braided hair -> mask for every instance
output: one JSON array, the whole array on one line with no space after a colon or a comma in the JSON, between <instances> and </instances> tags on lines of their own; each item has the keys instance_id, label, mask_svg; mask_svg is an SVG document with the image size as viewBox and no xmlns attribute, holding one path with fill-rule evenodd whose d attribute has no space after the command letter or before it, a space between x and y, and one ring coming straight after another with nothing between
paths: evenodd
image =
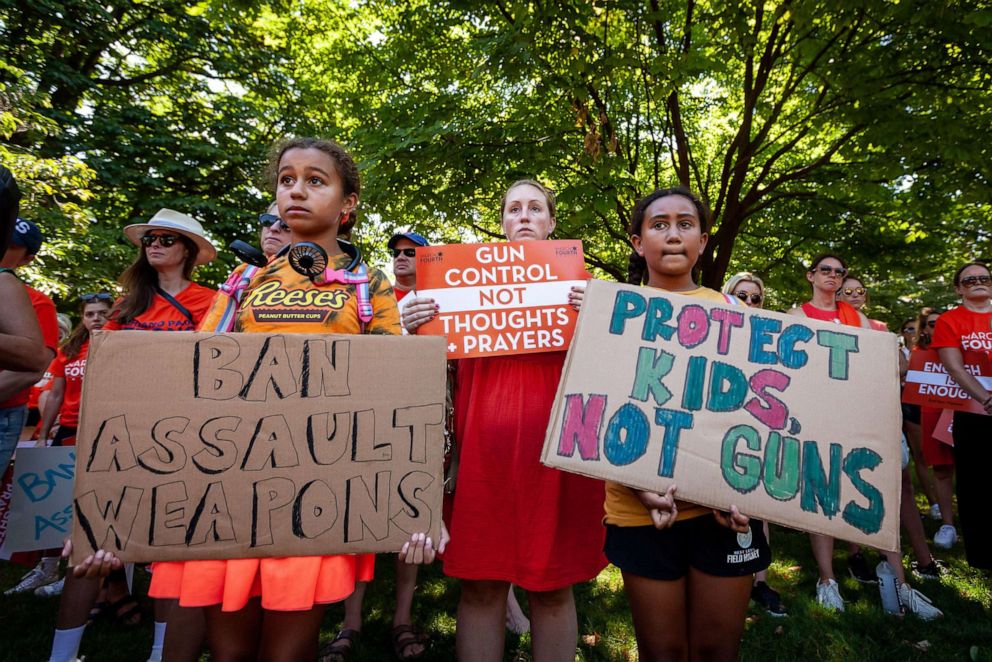
<instances>
[{"instance_id":1,"label":"braided hair","mask_svg":"<svg viewBox=\"0 0 992 662\"><path fill-rule=\"evenodd\" d=\"M645 214L648 207L657 200L666 197L676 195L684 197L691 201L696 209L699 220L701 233L708 234L711 227L711 215L708 209L701 199L685 187L679 186L656 190L638 201L632 211L628 234L632 237L641 234ZM629 257L627 283L635 285L643 285L649 276L645 258L632 249Z\"/></svg>"}]
</instances>

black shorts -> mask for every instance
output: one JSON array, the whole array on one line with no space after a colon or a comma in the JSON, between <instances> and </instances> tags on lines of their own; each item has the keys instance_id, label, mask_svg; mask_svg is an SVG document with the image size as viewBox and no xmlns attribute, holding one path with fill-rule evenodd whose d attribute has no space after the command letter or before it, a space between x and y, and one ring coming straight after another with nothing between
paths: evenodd
<instances>
[{"instance_id":1,"label":"black shorts","mask_svg":"<svg viewBox=\"0 0 992 662\"><path fill-rule=\"evenodd\" d=\"M60 425L54 436L52 443L52 447L67 445L65 441L71 441L70 445L75 445L75 439L77 428L75 427L62 426Z\"/></svg>"},{"instance_id":2,"label":"black shorts","mask_svg":"<svg viewBox=\"0 0 992 662\"><path fill-rule=\"evenodd\" d=\"M38 408L29 408L28 411L27 418L25 422L25 427L33 427L37 426L40 422L40 412Z\"/></svg>"},{"instance_id":3,"label":"black shorts","mask_svg":"<svg viewBox=\"0 0 992 662\"><path fill-rule=\"evenodd\" d=\"M660 530L652 526L623 527L607 524L604 552L609 561L626 573L657 580L670 581L686 577L689 567L717 577L734 577L750 575L767 568L771 560L771 554L761 521L750 519L750 534L739 534L719 524L710 513L694 518L676 522L673 526Z\"/></svg>"},{"instance_id":4,"label":"black shorts","mask_svg":"<svg viewBox=\"0 0 992 662\"><path fill-rule=\"evenodd\" d=\"M921 423L921 410L919 405L902 403L901 407L902 411L902 415L904 422L908 422L920 425Z\"/></svg>"}]
</instances>

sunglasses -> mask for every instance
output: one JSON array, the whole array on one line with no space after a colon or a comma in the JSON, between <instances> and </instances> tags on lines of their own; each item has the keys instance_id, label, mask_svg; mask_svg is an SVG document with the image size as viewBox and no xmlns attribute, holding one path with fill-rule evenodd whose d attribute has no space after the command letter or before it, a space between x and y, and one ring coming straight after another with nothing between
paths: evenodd
<instances>
[{"instance_id":1,"label":"sunglasses","mask_svg":"<svg viewBox=\"0 0 992 662\"><path fill-rule=\"evenodd\" d=\"M992 276L983 275L981 276L971 276L963 278L959 281L962 286L969 288L974 287L979 284L988 285L992 280Z\"/></svg>"},{"instance_id":2,"label":"sunglasses","mask_svg":"<svg viewBox=\"0 0 992 662\"><path fill-rule=\"evenodd\" d=\"M178 235L172 234L160 234L156 235L150 234L146 234L141 238L141 242L144 247L151 247L157 240L161 247L168 248L175 244L179 237Z\"/></svg>"},{"instance_id":3,"label":"sunglasses","mask_svg":"<svg viewBox=\"0 0 992 662\"><path fill-rule=\"evenodd\" d=\"M915 333L916 331L916 327L915 327L909 326L911 327L905 327L902 331L902 333Z\"/></svg>"},{"instance_id":4,"label":"sunglasses","mask_svg":"<svg viewBox=\"0 0 992 662\"><path fill-rule=\"evenodd\" d=\"M810 273L813 273L817 271L824 275L829 275L833 274L839 277L845 276L847 272L846 268L840 267L835 268L823 265L818 267L809 269Z\"/></svg>"},{"instance_id":5,"label":"sunglasses","mask_svg":"<svg viewBox=\"0 0 992 662\"><path fill-rule=\"evenodd\" d=\"M111 294L104 292L98 293L91 293L80 295L80 301L85 304L102 301L110 302L114 300Z\"/></svg>"},{"instance_id":6,"label":"sunglasses","mask_svg":"<svg viewBox=\"0 0 992 662\"><path fill-rule=\"evenodd\" d=\"M858 287L856 288L846 288L840 291L846 296L851 296L855 294L859 296L864 296L866 293L866 289L862 287Z\"/></svg>"},{"instance_id":7,"label":"sunglasses","mask_svg":"<svg viewBox=\"0 0 992 662\"><path fill-rule=\"evenodd\" d=\"M416 254L416 248L395 248L391 250L393 258L397 258L401 254L402 254L409 258L414 258Z\"/></svg>"},{"instance_id":8,"label":"sunglasses","mask_svg":"<svg viewBox=\"0 0 992 662\"><path fill-rule=\"evenodd\" d=\"M742 301L746 303L750 299L751 304L756 304L761 303L763 298L761 294L754 293L749 295L747 292L741 291L733 294L737 297Z\"/></svg>"},{"instance_id":9,"label":"sunglasses","mask_svg":"<svg viewBox=\"0 0 992 662\"><path fill-rule=\"evenodd\" d=\"M925 322L925 326L929 328L934 328L936 324L936 320L929 320Z\"/></svg>"},{"instance_id":10,"label":"sunglasses","mask_svg":"<svg viewBox=\"0 0 992 662\"><path fill-rule=\"evenodd\" d=\"M272 214L264 213L259 215L259 222L263 227L268 228L274 224L279 223L278 228L284 232L290 232L290 227L283 220Z\"/></svg>"}]
</instances>

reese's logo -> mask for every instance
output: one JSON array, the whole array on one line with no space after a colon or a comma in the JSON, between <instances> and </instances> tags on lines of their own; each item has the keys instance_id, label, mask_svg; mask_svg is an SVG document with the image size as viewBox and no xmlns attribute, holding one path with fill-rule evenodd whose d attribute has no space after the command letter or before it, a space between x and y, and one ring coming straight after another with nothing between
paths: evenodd
<instances>
[{"instance_id":1,"label":"reese's logo","mask_svg":"<svg viewBox=\"0 0 992 662\"><path fill-rule=\"evenodd\" d=\"M252 290L241 304L251 308L256 322L324 323L331 311L342 310L349 296L348 292L343 290L297 289L285 289L281 281L275 280L264 283Z\"/></svg>"}]
</instances>

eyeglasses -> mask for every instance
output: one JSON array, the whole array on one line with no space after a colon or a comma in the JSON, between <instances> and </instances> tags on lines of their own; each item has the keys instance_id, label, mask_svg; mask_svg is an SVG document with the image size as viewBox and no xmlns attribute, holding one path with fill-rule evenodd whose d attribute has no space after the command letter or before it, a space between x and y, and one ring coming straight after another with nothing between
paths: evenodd
<instances>
[{"instance_id":1,"label":"eyeglasses","mask_svg":"<svg viewBox=\"0 0 992 662\"><path fill-rule=\"evenodd\" d=\"M96 301L103 301L110 302L114 300L111 294L104 292L98 293L91 293L80 295L80 302L87 304Z\"/></svg>"},{"instance_id":2,"label":"eyeglasses","mask_svg":"<svg viewBox=\"0 0 992 662\"><path fill-rule=\"evenodd\" d=\"M808 270L812 273L818 271L824 275L830 275L832 274L841 277L846 276L847 270L842 267L836 267L836 268L824 265L821 266Z\"/></svg>"},{"instance_id":3,"label":"eyeglasses","mask_svg":"<svg viewBox=\"0 0 992 662\"><path fill-rule=\"evenodd\" d=\"M401 254L402 254L409 258L414 258L416 254L416 248L392 248L391 251L393 258L397 258Z\"/></svg>"},{"instance_id":4,"label":"eyeglasses","mask_svg":"<svg viewBox=\"0 0 992 662\"><path fill-rule=\"evenodd\" d=\"M866 294L866 289L862 287L856 288L846 288L841 291L845 296L850 296L855 295L862 296Z\"/></svg>"},{"instance_id":5,"label":"eyeglasses","mask_svg":"<svg viewBox=\"0 0 992 662\"><path fill-rule=\"evenodd\" d=\"M179 239L179 236L174 234L146 234L141 238L141 242L144 247L151 247L157 240L161 247L169 248Z\"/></svg>"},{"instance_id":6,"label":"eyeglasses","mask_svg":"<svg viewBox=\"0 0 992 662\"><path fill-rule=\"evenodd\" d=\"M981 276L971 276L963 278L959 281L962 286L969 288L974 287L979 284L988 285L992 280L992 276L983 275Z\"/></svg>"},{"instance_id":7,"label":"eyeglasses","mask_svg":"<svg viewBox=\"0 0 992 662\"><path fill-rule=\"evenodd\" d=\"M746 291L741 291L733 294L741 300L746 303L750 297L751 304L760 304L763 298L761 294L754 293L749 295Z\"/></svg>"},{"instance_id":8,"label":"eyeglasses","mask_svg":"<svg viewBox=\"0 0 992 662\"><path fill-rule=\"evenodd\" d=\"M259 216L259 221L262 226L268 228L274 224L279 223L278 228L284 232L290 232L290 227L283 220L272 214L264 213Z\"/></svg>"}]
</instances>

